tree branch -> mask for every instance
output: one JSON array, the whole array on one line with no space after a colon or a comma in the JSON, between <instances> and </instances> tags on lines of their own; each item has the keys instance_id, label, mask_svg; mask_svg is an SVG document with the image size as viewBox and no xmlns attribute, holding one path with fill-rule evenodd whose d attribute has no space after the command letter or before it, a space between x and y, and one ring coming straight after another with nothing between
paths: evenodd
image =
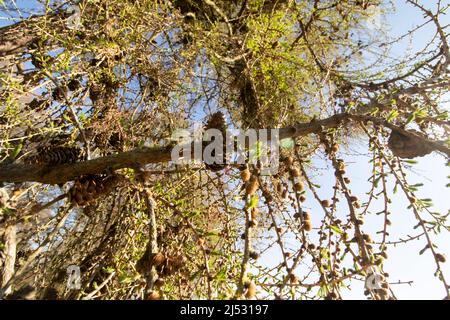
<instances>
[{"instance_id":1,"label":"tree branch","mask_svg":"<svg viewBox=\"0 0 450 320\"><path fill-rule=\"evenodd\" d=\"M64 183L82 175L103 173L107 170L115 170L125 168L134 168L138 165L153 163L167 162L171 160L171 152L174 145L169 145L164 147L158 147L137 149L113 155L106 156L87 161L81 161L76 163L53 166L20 164L12 164L0 165L0 182L24 182L31 181L50 184ZM322 120L318 120L307 123L300 123L296 125L279 129L279 135L280 139L299 137L314 133L319 133L325 129L337 127L350 121L362 122L366 123L371 122L375 124L383 126L428 145L432 150L441 152L450 158L450 149L442 142L430 140L411 131L406 130L389 122L384 119L366 115L357 115L345 113L341 113Z\"/></svg>"},{"instance_id":2,"label":"tree branch","mask_svg":"<svg viewBox=\"0 0 450 320\"><path fill-rule=\"evenodd\" d=\"M3 238L5 246L4 249L4 253L5 257L3 263L4 266L2 271L1 284L2 289L0 289L1 292L0 295L9 295L12 291L12 287L6 285L10 281L14 274L15 268L16 257L17 245L17 230L15 224L11 224L6 227Z\"/></svg>"}]
</instances>

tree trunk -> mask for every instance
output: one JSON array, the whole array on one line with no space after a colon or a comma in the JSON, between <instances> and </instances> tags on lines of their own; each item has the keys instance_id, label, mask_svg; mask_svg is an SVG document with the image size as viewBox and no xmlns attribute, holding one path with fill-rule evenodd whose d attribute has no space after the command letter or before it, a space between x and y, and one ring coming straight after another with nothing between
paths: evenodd
<instances>
[{"instance_id":1,"label":"tree trunk","mask_svg":"<svg viewBox=\"0 0 450 320\"><path fill-rule=\"evenodd\" d=\"M7 226L4 233L3 238L4 249L3 250L4 255L2 263L3 265L1 283L2 287L1 292L1 296L7 295L11 293L12 288L8 283L14 274L14 270L16 258L17 239L16 238L16 224L12 224Z\"/></svg>"}]
</instances>

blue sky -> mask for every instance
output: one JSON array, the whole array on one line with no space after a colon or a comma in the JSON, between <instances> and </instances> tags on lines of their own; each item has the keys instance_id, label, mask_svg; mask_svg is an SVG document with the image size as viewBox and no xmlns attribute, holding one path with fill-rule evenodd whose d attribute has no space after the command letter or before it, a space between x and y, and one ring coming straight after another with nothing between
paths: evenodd
<instances>
[{"instance_id":1,"label":"blue sky","mask_svg":"<svg viewBox=\"0 0 450 320\"><path fill-rule=\"evenodd\" d=\"M384 268L390 275L389 282L406 281L413 281L412 285L392 285L398 299L442 299L445 295L442 284L433 275L436 268L431 252L427 251L421 256L418 252L426 245L425 240L421 239L394 247L390 247L388 251L389 258L385 264ZM419 198L432 198L434 205L433 211L445 214L450 210L450 189L445 186L449 183L450 167L446 166L446 160L444 156L434 153L425 157L416 159L418 162L408 174L409 182L413 184L421 182L425 184L418 193ZM408 235L418 235L419 229L412 231L416 222L412 212L407 209L408 204L404 196L400 192L392 199L391 212L392 226L390 230L390 239L404 238ZM387 15L386 20L389 26L389 35L398 36L403 34L424 21L421 13L416 9L402 1L395 1L397 12ZM370 171L369 158L362 156L355 157L346 156L352 164L348 166L352 182L351 189L361 195L369 190L370 186L366 180ZM411 44L408 39L393 48L392 56L402 57L406 50L420 51L434 34L434 30L431 25L416 33ZM450 233L444 230L439 236L432 236L439 248L437 251L446 255L449 261L450 255ZM381 217L374 215L367 217L363 230L372 234L381 229L382 225ZM357 281L352 281L353 291L344 291L344 298L362 298L363 284ZM355 141L354 145L347 151L352 154L367 151L367 143ZM325 197L329 176L325 175L319 179L323 185L324 197L330 199L329 195ZM450 278L450 265L448 261L443 266L445 277ZM447 13L441 21L443 26L450 24L450 17ZM436 1L421 1L435 7ZM322 212L316 206L312 206L312 211ZM449 104L445 102L446 109L450 111ZM450 3L449 1L442 1L443 5ZM427 218L427 214L423 214L423 218Z\"/></svg>"}]
</instances>

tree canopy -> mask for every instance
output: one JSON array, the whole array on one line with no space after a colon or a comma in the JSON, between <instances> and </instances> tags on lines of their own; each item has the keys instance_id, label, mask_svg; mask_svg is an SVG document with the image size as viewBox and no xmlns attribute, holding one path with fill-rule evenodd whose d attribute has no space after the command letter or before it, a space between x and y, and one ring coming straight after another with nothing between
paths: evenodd
<instances>
[{"instance_id":1,"label":"tree canopy","mask_svg":"<svg viewBox=\"0 0 450 320\"><path fill-rule=\"evenodd\" d=\"M434 262L434 275L442 284L442 297L450 298L445 249L436 245L434 238L450 231L447 221L448 212L435 212L431 199L418 197L419 184L411 183L407 177L417 158L433 154L448 162L450 155L448 105L450 62L448 27L442 20L450 5L440 0L428 1L408 0L404 3L423 17L423 23L396 37L389 36L381 21L397 6L389 1L320 0L125 0L37 1L30 7L17 7L14 1L0 1L0 15L10 22L0 29L0 240L1 297L49 299L342 299L342 291L359 281L365 282L364 295L369 299L396 299L395 290L384 267L391 247L418 240L423 244L421 252ZM279 165L275 174L263 174L260 146L249 150L244 164L228 162L213 165L199 161L179 163L173 161L174 136L180 129L280 129ZM393 222L393 202L401 197L409 203L404 217L415 225L406 238L400 237ZM362 190L351 181L351 162L368 160L371 170L363 173L366 189ZM428 39L412 55L404 45L400 55L392 52L406 38L416 45L415 34L426 27ZM74 287L66 285L70 266L79 268L81 277ZM371 233L367 220L378 222L378 231ZM327 184L317 182L320 175L327 176Z\"/></svg>"}]
</instances>

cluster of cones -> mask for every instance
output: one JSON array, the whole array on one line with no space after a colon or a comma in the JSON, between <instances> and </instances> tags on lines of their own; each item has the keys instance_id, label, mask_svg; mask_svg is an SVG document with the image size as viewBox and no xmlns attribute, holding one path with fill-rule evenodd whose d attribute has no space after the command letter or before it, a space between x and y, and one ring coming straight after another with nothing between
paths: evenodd
<instances>
[{"instance_id":1,"label":"cluster of cones","mask_svg":"<svg viewBox=\"0 0 450 320\"><path fill-rule=\"evenodd\" d=\"M119 181L119 176L115 175L91 175L87 176L84 176L76 180L75 180L74 184L68 193L70 202L79 206L83 206L88 204L95 200L101 195L107 194Z\"/></svg>"},{"instance_id":2,"label":"cluster of cones","mask_svg":"<svg viewBox=\"0 0 450 320\"><path fill-rule=\"evenodd\" d=\"M224 151L225 147L226 132L227 128L225 117L222 112L216 112L210 116L204 128L205 132L210 129L215 129L219 130L222 134L224 144L222 150L221 154L215 154L215 149L212 153L211 156L218 158L218 159L222 159L221 163L216 162L210 163L205 163L205 167L209 170L214 171L219 171L225 168L227 162L226 155ZM204 147L209 144L209 142L205 142Z\"/></svg>"},{"instance_id":3,"label":"cluster of cones","mask_svg":"<svg viewBox=\"0 0 450 320\"><path fill-rule=\"evenodd\" d=\"M27 159L27 162L33 164L58 165L72 163L74 163L81 159L81 151L78 147L58 146L55 147L51 146L42 146L37 149L37 154Z\"/></svg>"},{"instance_id":4,"label":"cluster of cones","mask_svg":"<svg viewBox=\"0 0 450 320\"><path fill-rule=\"evenodd\" d=\"M179 271L186 263L186 259L183 255L179 254L175 255L170 255L159 252L157 253L149 254L147 250L136 265L136 269L139 273L143 274L153 266L157 272L160 277L167 277L172 275ZM149 255L152 257L149 259Z\"/></svg>"}]
</instances>

